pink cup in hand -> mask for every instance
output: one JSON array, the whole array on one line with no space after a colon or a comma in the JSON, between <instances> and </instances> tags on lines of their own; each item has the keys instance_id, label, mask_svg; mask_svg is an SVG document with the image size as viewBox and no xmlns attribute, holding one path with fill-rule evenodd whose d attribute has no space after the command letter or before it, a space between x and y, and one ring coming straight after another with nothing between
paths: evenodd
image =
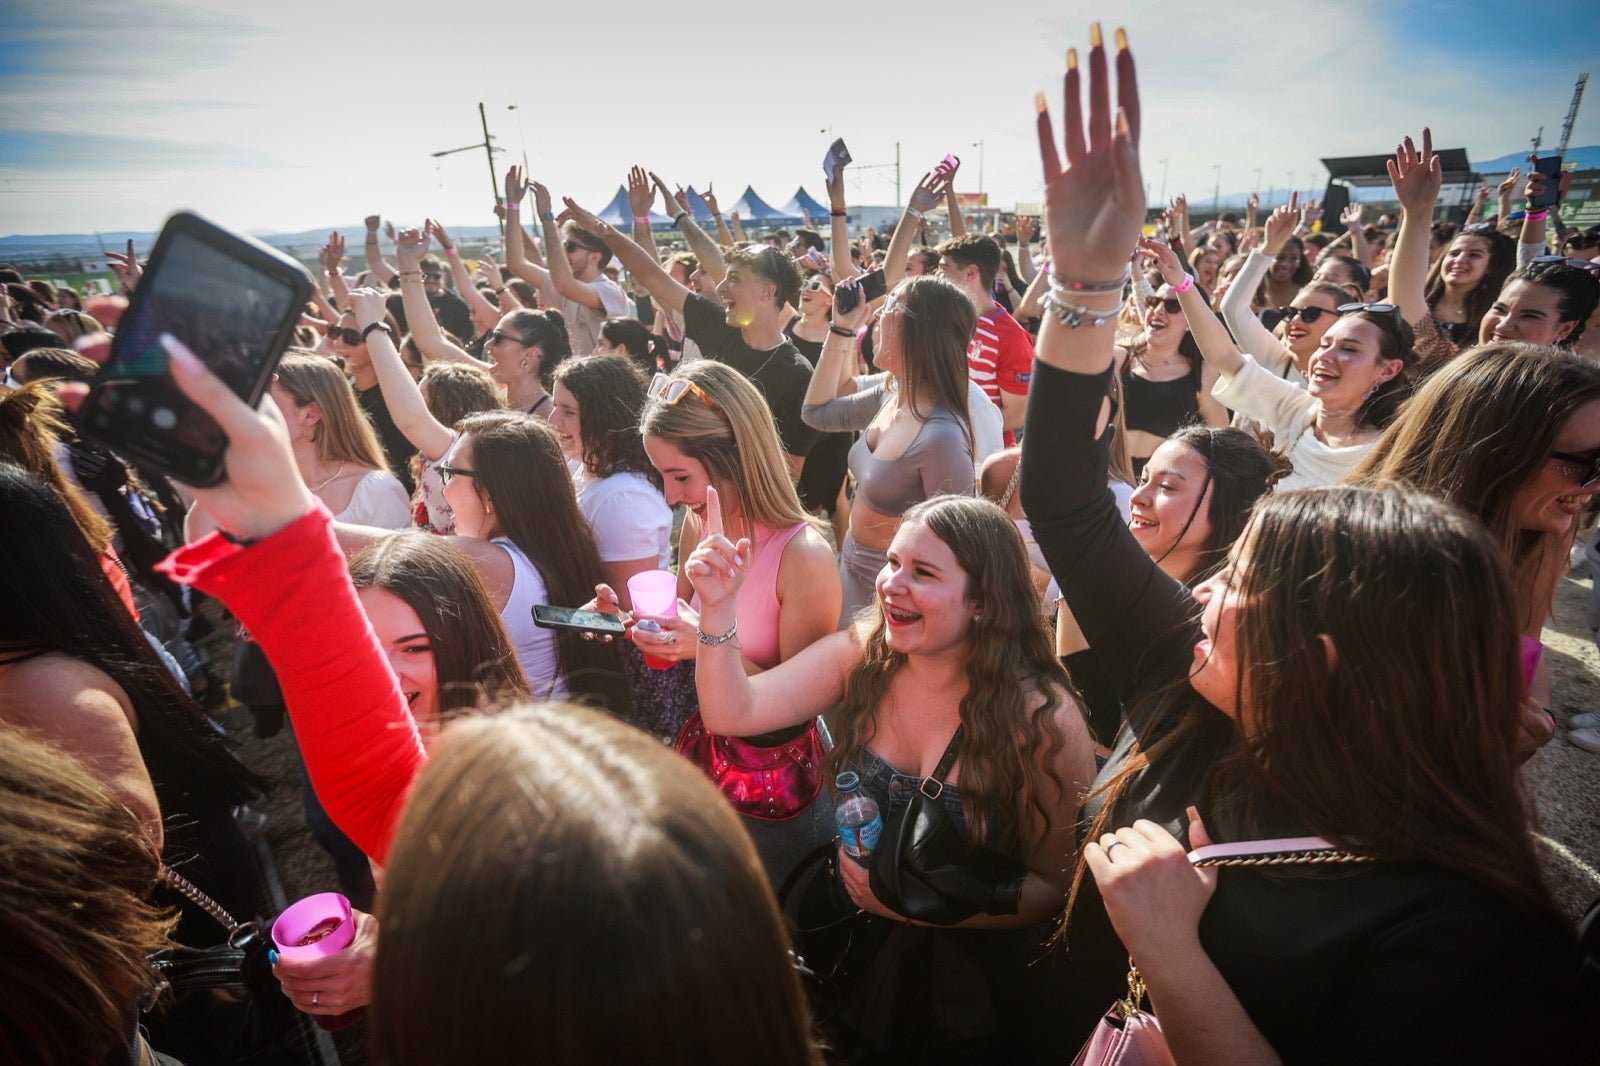
<instances>
[{"instance_id":1,"label":"pink cup in hand","mask_svg":"<svg viewBox=\"0 0 1600 1066\"><path fill-rule=\"evenodd\" d=\"M633 575L626 581L634 614L661 617L676 617L678 613L677 600L678 577L669 570L650 570ZM640 645L647 665L655 669L665 669L675 665L673 661L654 657Z\"/></svg>"},{"instance_id":2,"label":"pink cup in hand","mask_svg":"<svg viewBox=\"0 0 1600 1066\"><path fill-rule=\"evenodd\" d=\"M273 924L271 934L280 956L294 960L308 960L334 955L348 947L354 938L355 928L349 900L341 894L330 892L305 897L284 910ZM301 943L319 934L326 934L308 943Z\"/></svg>"}]
</instances>

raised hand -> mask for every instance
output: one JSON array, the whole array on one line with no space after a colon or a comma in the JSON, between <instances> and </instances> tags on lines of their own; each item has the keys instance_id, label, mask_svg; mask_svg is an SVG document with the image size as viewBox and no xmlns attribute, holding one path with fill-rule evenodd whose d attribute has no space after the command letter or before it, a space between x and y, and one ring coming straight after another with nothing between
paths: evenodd
<instances>
[{"instance_id":1,"label":"raised hand","mask_svg":"<svg viewBox=\"0 0 1600 1066\"><path fill-rule=\"evenodd\" d=\"M423 259L430 247L430 241L424 233L414 228L405 228L398 233L395 240L396 259L400 270L407 271L419 270Z\"/></svg>"},{"instance_id":2,"label":"raised hand","mask_svg":"<svg viewBox=\"0 0 1600 1066\"><path fill-rule=\"evenodd\" d=\"M1237 247L1237 251L1248 254L1261 240L1263 236L1263 231L1261 227L1252 227L1243 234Z\"/></svg>"},{"instance_id":3,"label":"raised hand","mask_svg":"<svg viewBox=\"0 0 1600 1066\"><path fill-rule=\"evenodd\" d=\"M539 218L543 219L551 212L552 204L551 197L548 189L540 183L533 181L529 181L528 186L534 197L535 210Z\"/></svg>"},{"instance_id":4,"label":"raised hand","mask_svg":"<svg viewBox=\"0 0 1600 1066\"><path fill-rule=\"evenodd\" d=\"M1036 222L1031 216L1019 216L1016 222L1015 230L1019 246L1025 246L1031 244L1036 236L1038 227Z\"/></svg>"},{"instance_id":5,"label":"raised hand","mask_svg":"<svg viewBox=\"0 0 1600 1066\"><path fill-rule=\"evenodd\" d=\"M492 288L497 290L504 286L505 282L500 268L486 252L478 261L477 274L482 280Z\"/></svg>"},{"instance_id":6,"label":"raised hand","mask_svg":"<svg viewBox=\"0 0 1600 1066\"><path fill-rule=\"evenodd\" d=\"M1339 220L1346 228L1354 228L1360 226L1364 213L1363 204L1352 202L1340 213Z\"/></svg>"},{"instance_id":7,"label":"raised hand","mask_svg":"<svg viewBox=\"0 0 1600 1066\"><path fill-rule=\"evenodd\" d=\"M635 165L630 168L627 181L630 212L635 219L642 219L647 217L654 198L648 176L641 166Z\"/></svg>"},{"instance_id":8,"label":"raised hand","mask_svg":"<svg viewBox=\"0 0 1600 1066\"><path fill-rule=\"evenodd\" d=\"M1513 191L1521 174L1520 167L1514 167L1508 175L1498 184L1497 189L1500 194L1508 194Z\"/></svg>"},{"instance_id":9,"label":"raised hand","mask_svg":"<svg viewBox=\"0 0 1600 1066\"><path fill-rule=\"evenodd\" d=\"M705 191L701 196L714 216L720 215L720 210L716 196L715 196L712 183L708 182ZM679 202L684 205L684 209L687 210L686 195L685 198Z\"/></svg>"},{"instance_id":10,"label":"raised hand","mask_svg":"<svg viewBox=\"0 0 1600 1066\"><path fill-rule=\"evenodd\" d=\"M1256 212L1259 208L1260 200L1258 193L1252 193L1247 200L1247 210L1252 213Z\"/></svg>"},{"instance_id":11,"label":"raised hand","mask_svg":"<svg viewBox=\"0 0 1600 1066\"><path fill-rule=\"evenodd\" d=\"M1389 175L1398 200L1406 211L1427 212L1430 216L1442 185L1442 173L1440 161L1432 150L1431 130L1424 127L1420 152L1408 135L1397 148L1395 155L1387 164Z\"/></svg>"},{"instance_id":12,"label":"raised hand","mask_svg":"<svg viewBox=\"0 0 1600 1066\"><path fill-rule=\"evenodd\" d=\"M869 302L862 291L861 281L858 277L837 283L831 311L831 319L834 326L856 332L871 314ZM849 289L853 291L857 302L849 312L842 311L837 297L840 290Z\"/></svg>"},{"instance_id":13,"label":"raised hand","mask_svg":"<svg viewBox=\"0 0 1600 1066\"><path fill-rule=\"evenodd\" d=\"M599 237L611 229L609 225L587 210L583 208L570 198L563 198L564 209L558 218L559 223L570 221L579 227Z\"/></svg>"},{"instance_id":14,"label":"raised hand","mask_svg":"<svg viewBox=\"0 0 1600 1066\"><path fill-rule=\"evenodd\" d=\"M914 188L908 201L909 207L919 211L926 212L942 204L949 184L949 174L937 169L925 173Z\"/></svg>"},{"instance_id":15,"label":"raised hand","mask_svg":"<svg viewBox=\"0 0 1600 1066\"><path fill-rule=\"evenodd\" d=\"M364 217L364 222L366 229L369 234L374 234L379 230L381 221L381 216L377 214L371 214Z\"/></svg>"},{"instance_id":16,"label":"raised hand","mask_svg":"<svg viewBox=\"0 0 1600 1066\"><path fill-rule=\"evenodd\" d=\"M330 232L327 243L319 254L319 260L329 273L339 273L345 257L345 239L337 232Z\"/></svg>"},{"instance_id":17,"label":"raised hand","mask_svg":"<svg viewBox=\"0 0 1600 1066\"><path fill-rule=\"evenodd\" d=\"M727 603L734 598L745 577L752 552L751 541L742 538L736 546L724 534L720 502L715 488L708 486L706 496L706 518L701 540L684 568L700 597L703 611Z\"/></svg>"},{"instance_id":18,"label":"raised hand","mask_svg":"<svg viewBox=\"0 0 1600 1066\"><path fill-rule=\"evenodd\" d=\"M1309 229L1320 219L1323 213L1321 200L1311 199L1302 206L1300 216L1300 224Z\"/></svg>"},{"instance_id":19,"label":"raised hand","mask_svg":"<svg viewBox=\"0 0 1600 1066\"><path fill-rule=\"evenodd\" d=\"M377 289L364 287L351 290L349 294L350 312L357 321L358 328L363 328L374 323L384 321L387 311L387 292ZM406 232L414 233L414 230L402 231L402 238Z\"/></svg>"},{"instance_id":20,"label":"raised hand","mask_svg":"<svg viewBox=\"0 0 1600 1066\"><path fill-rule=\"evenodd\" d=\"M125 253L107 252L108 267L118 275L122 288L130 292L134 289L142 275L142 269L135 250L134 242L131 238L127 240Z\"/></svg>"},{"instance_id":21,"label":"raised hand","mask_svg":"<svg viewBox=\"0 0 1600 1066\"><path fill-rule=\"evenodd\" d=\"M396 238L396 230L393 224L392 220L386 220L383 225L384 232L392 244Z\"/></svg>"},{"instance_id":22,"label":"raised hand","mask_svg":"<svg viewBox=\"0 0 1600 1066\"><path fill-rule=\"evenodd\" d=\"M504 185L505 203L510 204L520 204L525 187L525 179L521 166L513 165L508 168L504 178Z\"/></svg>"},{"instance_id":23,"label":"raised hand","mask_svg":"<svg viewBox=\"0 0 1600 1066\"><path fill-rule=\"evenodd\" d=\"M825 182L831 209L840 210L846 208L846 203L844 191L844 175L845 165L836 165L834 169L833 178Z\"/></svg>"},{"instance_id":24,"label":"raised hand","mask_svg":"<svg viewBox=\"0 0 1600 1066\"><path fill-rule=\"evenodd\" d=\"M454 243L445 229L436 219L429 218L425 220L424 229L425 234L437 240L441 248L448 253L454 248Z\"/></svg>"},{"instance_id":25,"label":"raised hand","mask_svg":"<svg viewBox=\"0 0 1600 1066\"><path fill-rule=\"evenodd\" d=\"M1109 69L1098 23L1092 27L1087 137L1081 113L1081 78L1075 49L1069 50L1066 77L1063 128L1066 165L1063 169L1051 121L1042 93L1036 98L1037 128L1044 173L1046 214L1055 276L1077 282L1096 284L1112 281L1122 275L1140 234L1146 212L1138 154L1140 107L1134 63L1123 30L1117 30L1117 107L1112 108Z\"/></svg>"},{"instance_id":26,"label":"raised hand","mask_svg":"<svg viewBox=\"0 0 1600 1066\"><path fill-rule=\"evenodd\" d=\"M1297 206L1298 192L1291 193L1290 202L1275 209L1267 219L1262 250L1266 254L1276 256L1287 243L1298 225L1300 216Z\"/></svg>"},{"instance_id":27,"label":"raised hand","mask_svg":"<svg viewBox=\"0 0 1600 1066\"><path fill-rule=\"evenodd\" d=\"M654 172L649 172L649 177L662 199L665 211L669 215L674 216L678 213L677 203L668 184L658 175Z\"/></svg>"},{"instance_id":28,"label":"raised hand","mask_svg":"<svg viewBox=\"0 0 1600 1066\"><path fill-rule=\"evenodd\" d=\"M1146 263L1154 265L1168 285L1176 286L1184 280L1186 272L1180 259L1168 242L1140 237L1138 241L1138 254Z\"/></svg>"}]
</instances>

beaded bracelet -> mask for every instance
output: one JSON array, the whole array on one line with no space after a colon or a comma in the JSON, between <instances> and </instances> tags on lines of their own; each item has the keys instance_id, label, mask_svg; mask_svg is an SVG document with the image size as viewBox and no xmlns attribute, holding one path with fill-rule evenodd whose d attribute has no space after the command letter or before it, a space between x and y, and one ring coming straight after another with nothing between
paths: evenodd
<instances>
[{"instance_id":1,"label":"beaded bracelet","mask_svg":"<svg viewBox=\"0 0 1600 1066\"><path fill-rule=\"evenodd\" d=\"M1095 293L1120 293L1132 276L1130 267L1125 268L1120 278L1110 282L1086 282L1064 278L1052 271L1048 279L1051 290L1090 294Z\"/></svg>"},{"instance_id":2,"label":"beaded bracelet","mask_svg":"<svg viewBox=\"0 0 1600 1066\"><path fill-rule=\"evenodd\" d=\"M833 335L846 338L855 338L855 333L847 329L844 329L830 323L829 330Z\"/></svg>"},{"instance_id":3,"label":"beaded bracelet","mask_svg":"<svg viewBox=\"0 0 1600 1066\"><path fill-rule=\"evenodd\" d=\"M1100 327L1116 322L1121 312L1121 307L1105 312L1097 312L1086 307L1069 303L1059 298L1056 293L1052 292L1043 297L1043 306L1058 318L1068 328L1075 329L1081 326Z\"/></svg>"},{"instance_id":4,"label":"beaded bracelet","mask_svg":"<svg viewBox=\"0 0 1600 1066\"><path fill-rule=\"evenodd\" d=\"M736 619L731 628L724 634L720 636L710 636L697 626L696 635L699 642L709 647L713 647L732 642L733 647L738 650L743 650L737 639L738 625Z\"/></svg>"}]
</instances>

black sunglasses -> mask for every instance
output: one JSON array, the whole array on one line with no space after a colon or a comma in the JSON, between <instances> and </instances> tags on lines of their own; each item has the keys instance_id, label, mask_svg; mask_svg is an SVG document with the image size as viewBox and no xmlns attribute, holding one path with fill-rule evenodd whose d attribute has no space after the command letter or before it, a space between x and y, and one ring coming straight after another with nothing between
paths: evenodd
<instances>
[{"instance_id":1,"label":"black sunglasses","mask_svg":"<svg viewBox=\"0 0 1600 1066\"><path fill-rule=\"evenodd\" d=\"M328 327L327 334L330 340L339 340L348 346L355 346L361 344L363 339L360 331L350 328L345 328L335 325Z\"/></svg>"},{"instance_id":2,"label":"black sunglasses","mask_svg":"<svg viewBox=\"0 0 1600 1066\"><path fill-rule=\"evenodd\" d=\"M1175 297L1162 298L1153 295L1145 298L1144 305L1147 309L1152 309L1161 304L1168 315L1182 313L1182 305L1180 300Z\"/></svg>"},{"instance_id":3,"label":"black sunglasses","mask_svg":"<svg viewBox=\"0 0 1600 1066\"><path fill-rule=\"evenodd\" d=\"M433 467L439 473L441 484L448 485L456 477L476 477L476 472L468 469L449 466L441 463Z\"/></svg>"},{"instance_id":4,"label":"black sunglasses","mask_svg":"<svg viewBox=\"0 0 1600 1066\"><path fill-rule=\"evenodd\" d=\"M1333 310L1315 306L1300 308L1292 306L1286 306L1277 309L1281 320L1286 322L1291 321L1298 317L1308 325L1316 322L1325 314L1337 314Z\"/></svg>"},{"instance_id":5,"label":"black sunglasses","mask_svg":"<svg viewBox=\"0 0 1600 1066\"><path fill-rule=\"evenodd\" d=\"M1593 274L1600 275L1600 261L1557 255L1543 255L1532 258L1526 266L1531 267L1536 265L1561 264Z\"/></svg>"},{"instance_id":6,"label":"black sunglasses","mask_svg":"<svg viewBox=\"0 0 1600 1066\"><path fill-rule=\"evenodd\" d=\"M523 347L531 347L523 339L514 334L496 328L491 330L485 335L484 346L492 345L500 340L509 340Z\"/></svg>"},{"instance_id":7,"label":"black sunglasses","mask_svg":"<svg viewBox=\"0 0 1600 1066\"><path fill-rule=\"evenodd\" d=\"M1380 316L1386 316L1396 330L1402 320L1401 312L1397 305L1385 303L1368 303L1353 302L1339 306L1338 313L1342 316L1359 312L1365 312Z\"/></svg>"},{"instance_id":8,"label":"black sunglasses","mask_svg":"<svg viewBox=\"0 0 1600 1066\"><path fill-rule=\"evenodd\" d=\"M434 272L423 270L421 273L423 280L442 281L443 274L439 272Z\"/></svg>"},{"instance_id":9,"label":"black sunglasses","mask_svg":"<svg viewBox=\"0 0 1600 1066\"><path fill-rule=\"evenodd\" d=\"M1570 464L1583 472L1580 488L1587 488L1600 480L1600 454L1580 455L1576 454L1552 451L1550 457L1564 464Z\"/></svg>"}]
</instances>

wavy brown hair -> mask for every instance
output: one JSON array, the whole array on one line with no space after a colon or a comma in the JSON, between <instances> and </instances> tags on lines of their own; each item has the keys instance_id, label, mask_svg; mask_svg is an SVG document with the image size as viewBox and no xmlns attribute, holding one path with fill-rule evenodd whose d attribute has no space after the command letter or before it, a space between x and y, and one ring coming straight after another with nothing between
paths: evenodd
<instances>
[{"instance_id":1,"label":"wavy brown hair","mask_svg":"<svg viewBox=\"0 0 1600 1066\"><path fill-rule=\"evenodd\" d=\"M1048 788L1059 791L1066 786L1051 768L1066 739L1054 717L1070 685L1053 649L1053 640L1037 612L1026 548L1014 522L992 501L944 494L912 506L900 524L922 523L950 549L967 577L967 598L978 612L969 633L965 673L969 685L958 710L966 731L960 753L960 790L969 833L975 841L1014 853L1026 851L1049 828ZM827 779L852 764L874 733L875 719L895 674L905 665L906 656L887 647L881 604L875 598L861 662L851 670L834 726L836 745L826 758Z\"/></svg>"},{"instance_id":2,"label":"wavy brown hair","mask_svg":"<svg viewBox=\"0 0 1600 1066\"><path fill-rule=\"evenodd\" d=\"M71 438L72 432L63 406L47 384L37 382L0 395L0 458L20 464L59 496L90 547L97 553L104 553L113 544L112 526L89 504L81 491L64 477L55 458L55 446Z\"/></svg>"},{"instance_id":3,"label":"wavy brown hair","mask_svg":"<svg viewBox=\"0 0 1600 1066\"><path fill-rule=\"evenodd\" d=\"M603 478L619 472L638 472L648 478L659 492L663 480L645 452L639 426L640 415L646 401L646 379L629 360L603 354L571 358L563 362L555 371L554 382L566 388L578 402L578 416L584 464L590 477Z\"/></svg>"}]
</instances>

